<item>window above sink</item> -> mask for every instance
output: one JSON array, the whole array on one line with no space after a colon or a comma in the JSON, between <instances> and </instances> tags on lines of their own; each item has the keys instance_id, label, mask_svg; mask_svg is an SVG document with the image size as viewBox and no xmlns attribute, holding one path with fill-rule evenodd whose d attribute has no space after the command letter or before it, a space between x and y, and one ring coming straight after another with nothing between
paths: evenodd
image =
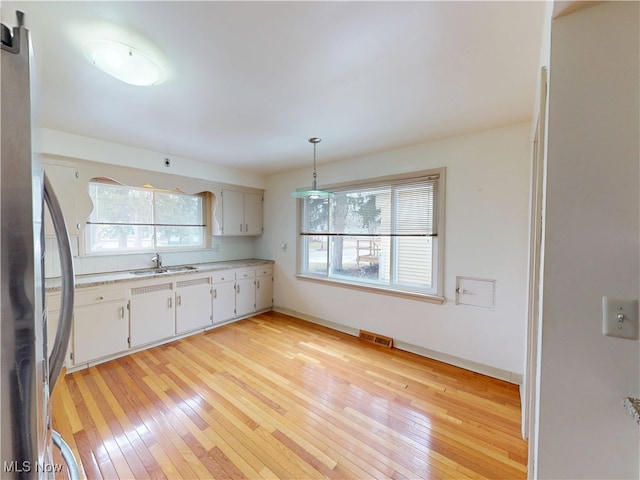
<instances>
[{"instance_id":1,"label":"window above sink","mask_svg":"<svg viewBox=\"0 0 640 480\"><path fill-rule=\"evenodd\" d=\"M89 184L89 194L93 203L93 210L87 222L86 247L88 253L96 254L105 253L124 253L163 250L175 250L187 248L205 248L207 226L205 216L207 196L203 193L199 194L186 194L181 192L155 189L151 187L134 187L122 185L107 179L93 179Z\"/></svg>"}]
</instances>

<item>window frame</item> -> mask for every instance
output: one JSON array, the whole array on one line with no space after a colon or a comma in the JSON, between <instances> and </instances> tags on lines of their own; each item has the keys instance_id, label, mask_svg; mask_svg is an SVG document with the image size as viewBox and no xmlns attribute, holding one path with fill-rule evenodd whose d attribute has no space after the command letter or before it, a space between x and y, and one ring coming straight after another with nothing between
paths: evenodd
<instances>
[{"instance_id":1,"label":"window frame","mask_svg":"<svg viewBox=\"0 0 640 480\"><path fill-rule=\"evenodd\" d=\"M328 191L341 191L369 187L377 185L382 186L386 184L397 186L403 182L409 184L419 178L435 175L439 175L438 184L436 214L438 218L437 236L433 237L436 243L432 261L434 271L433 278L436 287L427 293L422 289L406 287L397 284L381 285L370 282L352 280L340 277L331 276L331 267L329 263L331 258L330 247L327 247L327 274L320 274L304 271L308 256L308 248L305 248L305 237L302 233L304 222L304 199L296 199L297 233L296 277L301 280L344 287L374 293L410 298L438 304L444 303L444 270L445 224L446 174L446 167L432 169L412 172L405 174L377 177L336 184L325 185L321 188ZM391 250L392 257L398 255L397 250L394 246ZM392 210L395 216L397 205Z\"/></svg>"},{"instance_id":2,"label":"window frame","mask_svg":"<svg viewBox=\"0 0 640 480\"><path fill-rule=\"evenodd\" d=\"M93 184L102 184L121 188L148 192L152 193L151 201L153 205L152 214L152 222L148 226L153 229L153 233L152 238L153 244L150 248L124 249L92 250L90 229L91 225L97 225L89 219L85 222L85 228L83 228L84 242L84 250L83 254L89 256L98 256L121 255L160 252L173 252L195 250L203 250L207 248L210 240L210 232L211 228L209 220L210 196L205 192L200 192L192 194L177 190L169 190L147 186L135 186L124 184L105 178L93 178L88 183L88 189ZM157 238L156 228L168 225L156 222L156 193L164 194L181 195L192 197L199 197L201 200L201 223L196 225L185 224L175 226L196 227L201 227L203 230L203 240L201 244L194 245L159 246L156 244ZM132 226L135 224L129 223L124 223L120 224L114 221L113 225L127 225Z\"/></svg>"}]
</instances>

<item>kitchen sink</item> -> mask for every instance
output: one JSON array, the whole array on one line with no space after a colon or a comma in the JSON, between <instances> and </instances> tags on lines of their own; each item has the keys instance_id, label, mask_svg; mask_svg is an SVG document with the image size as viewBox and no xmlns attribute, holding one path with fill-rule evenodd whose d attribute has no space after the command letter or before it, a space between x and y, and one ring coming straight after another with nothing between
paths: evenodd
<instances>
[{"instance_id":1,"label":"kitchen sink","mask_svg":"<svg viewBox=\"0 0 640 480\"><path fill-rule=\"evenodd\" d=\"M184 266L168 267L160 269L166 271L166 273L174 273L187 271L196 270L197 268L198 267L187 265Z\"/></svg>"},{"instance_id":2,"label":"kitchen sink","mask_svg":"<svg viewBox=\"0 0 640 480\"><path fill-rule=\"evenodd\" d=\"M178 273L188 271L196 270L197 267L189 265L183 266L177 266L156 268L152 269L138 270L131 271L130 273L137 276L147 276L163 274Z\"/></svg>"}]
</instances>

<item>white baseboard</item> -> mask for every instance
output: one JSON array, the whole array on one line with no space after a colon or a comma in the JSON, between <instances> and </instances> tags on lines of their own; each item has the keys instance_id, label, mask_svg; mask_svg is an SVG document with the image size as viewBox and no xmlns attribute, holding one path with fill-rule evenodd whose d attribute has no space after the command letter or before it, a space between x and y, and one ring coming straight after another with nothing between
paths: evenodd
<instances>
[{"instance_id":1,"label":"white baseboard","mask_svg":"<svg viewBox=\"0 0 640 480\"><path fill-rule=\"evenodd\" d=\"M522 385L523 376L517 373L508 371L440 352L400 341L394 340L393 347L402 350L439 361L508 382L513 384ZM359 333L358 329L353 328L321 318L300 312L284 307L278 306L274 306L273 310L288 315L292 316L344 333L357 337Z\"/></svg>"}]
</instances>

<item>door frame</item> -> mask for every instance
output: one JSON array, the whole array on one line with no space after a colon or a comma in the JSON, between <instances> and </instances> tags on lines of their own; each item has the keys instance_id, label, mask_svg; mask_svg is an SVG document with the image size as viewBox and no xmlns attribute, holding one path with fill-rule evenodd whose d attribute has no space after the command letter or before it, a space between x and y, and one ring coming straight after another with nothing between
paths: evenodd
<instances>
[{"instance_id":1,"label":"door frame","mask_svg":"<svg viewBox=\"0 0 640 480\"><path fill-rule=\"evenodd\" d=\"M536 478L535 460L537 449L536 431L538 399L539 365L540 350L541 304L542 287L541 283L542 261L542 245L544 224L545 174L547 104L547 68L542 66L540 74L540 96L539 113L536 125L533 147L531 197L531 216L529 264L528 309L525 379L523 383L524 391L522 395L523 404L522 413L522 436L529 439L528 472L528 478Z\"/></svg>"}]
</instances>

